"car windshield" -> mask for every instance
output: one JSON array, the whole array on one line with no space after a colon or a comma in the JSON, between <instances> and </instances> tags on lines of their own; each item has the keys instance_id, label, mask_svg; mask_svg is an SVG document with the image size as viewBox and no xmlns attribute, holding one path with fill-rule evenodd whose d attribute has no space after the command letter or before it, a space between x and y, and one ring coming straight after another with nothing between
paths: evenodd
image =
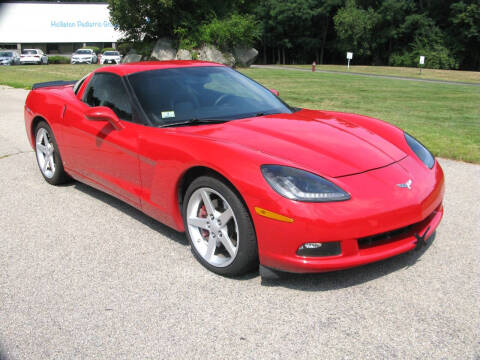
<instances>
[{"instance_id":1,"label":"car windshield","mask_svg":"<svg viewBox=\"0 0 480 360\"><path fill-rule=\"evenodd\" d=\"M104 54L104 55L109 56L115 56L119 55L119 53L115 51L106 51Z\"/></svg>"},{"instance_id":2,"label":"car windshield","mask_svg":"<svg viewBox=\"0 0 480 360\"><path fill-rule=\"evenodd\" d=\"M13 57L13 53L11 52L0 52L0 57Z\"/></svg>"},{"instance_id":3,"label":"car windshield","mask_svg":"<svg viewBox=\"0 0 480 360\"><path fill-rule=\"evenodd\" d=\"M22 54L27 55L36 55L37 53L37 51L35 50L24 50L23 49Z\"/></svg>"},{"instance_id":4,"label":"car windshield","mask_svg":"<svg viewBox=\"0 0 480 360\"><path fill-rule=\"evenodd\" d=\"M74 53L79 54L91 54L91 50L78 50Z\"/></svg>"},{"instance_id":5,"label":"car windshield","mask_svg":"<svg viewBox=\"0 0 480 360\"><path fill-rule=\"evenodd\" d=\"M199 67L162 69L129 74L128 79L133 88L136 95L146 114L155 125L162 126L180 123L193 119L217 119L228 120L279 113L292 113L293 111L289 106L264 87L245 76L227 67L205 66L207 67Z\"/></svg>"}]
</instances>

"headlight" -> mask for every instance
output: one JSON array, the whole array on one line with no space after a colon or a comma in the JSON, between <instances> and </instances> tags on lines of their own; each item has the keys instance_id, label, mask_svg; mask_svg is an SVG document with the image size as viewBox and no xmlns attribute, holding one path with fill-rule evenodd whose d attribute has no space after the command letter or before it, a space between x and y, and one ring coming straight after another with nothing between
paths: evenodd
<instances>
[{"instance_id":1,"label":"headlight","mask_svg":"<svg viewBox=\"0 0 480 360\"><path fill-rule=\"evenodd\" d=\"M350 195L331 182L317 175L298 169L290 167L277 165L262 165L261 170L263 175L271 187L279 194L289 199L307 202L323 202L342 201L350 199Z\"/></svg>"},{"instance_id":2,"label":"headlight","mask_svg":"<svg viewBox=\"0 0 480 360\"><path fill-rule=\"evenodd\" d=\"M416 155L427 167L431 169L434 165L435 161L434 157L427 148L412 136L405 132L404 134L406 141L411 149Z\"/></svg>"}]
</instances>

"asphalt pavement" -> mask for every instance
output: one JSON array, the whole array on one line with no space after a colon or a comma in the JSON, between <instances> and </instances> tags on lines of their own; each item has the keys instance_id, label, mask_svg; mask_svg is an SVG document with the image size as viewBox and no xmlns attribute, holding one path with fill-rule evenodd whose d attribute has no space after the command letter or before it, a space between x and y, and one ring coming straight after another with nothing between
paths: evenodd
<instances>
[{"instance_id":1,"label":"asphalt pavement","mask_svg":"<svg viewBox=\"0 0 480 360\"><path fill-rule=\"evenodd\" d=\"M42 178L25 134L23 118L23 106L27 91L0 86L0 359L363 359L480 359L480 166L440 159L446 178L445 216L432 241L426 249L347 271L314 275L292 275L277 281L262 281L257 272L240 279L228 279L210 273L194 260L183 234L177 233L118 200L78 182L58 187L47 184Z\"/></svg>"}]
</instances>

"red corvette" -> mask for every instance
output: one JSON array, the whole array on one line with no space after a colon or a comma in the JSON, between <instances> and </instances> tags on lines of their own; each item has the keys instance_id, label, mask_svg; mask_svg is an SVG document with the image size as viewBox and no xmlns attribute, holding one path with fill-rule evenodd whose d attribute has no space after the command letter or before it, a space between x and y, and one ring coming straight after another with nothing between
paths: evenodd
<instances>
[{"instance_id":1,"label":"red corvette","mask_svg":"<svg viewBox=\"0 0 480 360\"><path fill-rule=\"evenodd\" d=\"M388 258L423 245L435 230L443 215L444 176L440 165L422 144L402 130L380 120L353 114L292 108L271 91L230 68L214 63L193 61L135 63L99 68L76 83L60 82L35 84L25 103L25 126L43 177L51 184L59 184L73 178L113 195L176 230L186 232L194 254L201 264L219 274L230 276L240 275L260 266L261 276L269 276L276 270L290 272L322 272L348 268Z\"/></svg>"}]
</instances>

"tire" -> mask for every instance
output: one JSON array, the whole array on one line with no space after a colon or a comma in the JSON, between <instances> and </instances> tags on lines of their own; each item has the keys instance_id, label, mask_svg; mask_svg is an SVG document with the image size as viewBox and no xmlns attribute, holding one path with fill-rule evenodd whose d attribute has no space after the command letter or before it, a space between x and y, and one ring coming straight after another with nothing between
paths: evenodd
<instances>
[{"instance_id":1,"label":"tire","mask_svg":"<svg viewBox=\"0 0 480 360\"><path fill-rule=\"evenodd\" d=\"M212 272L225 276L240 276L258 268L258 249L254 227L248 210L233 188L220 179L209 176L202 176L192 181L185 194L182 210L186 233L194 255L201 264ZM205 205L205 196L209 197L211 206Z\"/></svg>"},{"instance_id":2,"label":"tire","mask_svg":"<svg viewBox=\"0 0 480 360\"><path fill-rule=\"evenodd\" d=\"M56 140L50 127L44 120L38 123L35 129L35 152L38 166L42 175L47 182L53 185L59 185L68 182L70 178L64 169L61 157Z\"/></svg>"}]
</instances>

